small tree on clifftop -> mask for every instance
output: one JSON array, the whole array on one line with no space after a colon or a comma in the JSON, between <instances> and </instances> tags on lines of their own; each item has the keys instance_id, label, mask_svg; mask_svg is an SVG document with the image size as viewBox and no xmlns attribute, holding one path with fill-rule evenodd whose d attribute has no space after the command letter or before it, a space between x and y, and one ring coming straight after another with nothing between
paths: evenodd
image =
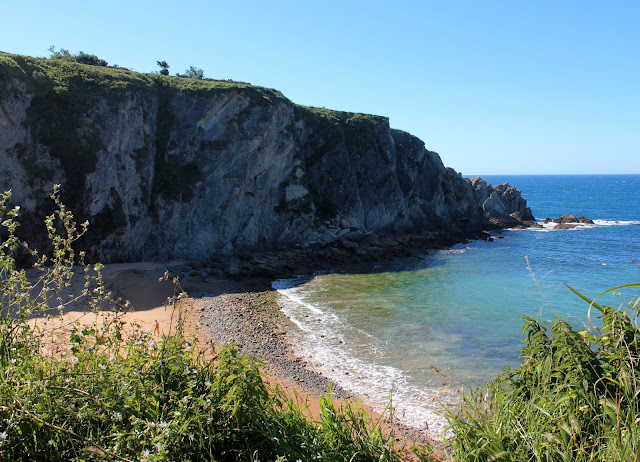
<instances>
[{"instance_id":1,"label":"small tree on clifftop","mask_svg":"<svg viewBox=\"0 0 640 462\"><path fill-rule=\"evenodd\" d=\"M157 61L157 65L162 69L158 72L163 75L169 75L169 67L170 67L167 62L163 60L164 61Z\"/></svg>"},{"instance_id":2,"label":"small tree on clifftop","mask_svg":"<svg viewBox=\"0 0 640 462\"><path fill-rule=\"evenodd\" d=\"M186 72L184 76L184 77L196 79L200 80L204 79L204 71L201 69L195 68L194 66L190 66L190 67Z\"/></svg>"}]
</instances>

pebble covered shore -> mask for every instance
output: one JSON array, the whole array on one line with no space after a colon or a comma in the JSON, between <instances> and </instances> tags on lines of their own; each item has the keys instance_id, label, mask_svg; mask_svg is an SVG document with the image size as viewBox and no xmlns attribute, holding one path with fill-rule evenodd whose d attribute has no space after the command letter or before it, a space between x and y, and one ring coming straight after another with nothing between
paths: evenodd
<instances>
[{"instance_id":1,"label":"pebble covered shore","mask_svg":"<svg viewBox=\"0 0 640 462\"><path fill-rule=\"evenodd\" d=\"M217 345L234 344L238 345L243 353L256 357L265 364L264 372L282 383L292 385L299 393L318 397L327 393L330 383L334 398L358 401L357 397L337 385L324 376L312 370L305 361L295 355L287 339L287 332L298 328L280 309L277 301L278 293L271 288L271 280L256 278L240 281L223 278L215 280L209 277L206 291L190 293L191 297L198 299L200 303L198 322L209 338ZM424 432L396 423L394 425L397 436L416 442L426 442L427 438Z\"/></svg>"},{"instance_id":2,"label":"pebble covered shore","mask_svg":"<svg viewBox=\"0 0 640 462\"><path fill-rule=\"evenodd\" d=\"M211 339L218 345L233 344L240 346L242 353L254 356L265 363L265 371L270 375L296 382L303 392L318 394L326 393L330 382L327 378L307 368L305 362L294 355L286 339L286 333L291 329L297 328L279 308L276 299L278 293L271 289L268 280L252 280L249 284L221 279L217 284L213 284L217 293L198 297L202 303L199 321ZM331 384L335 398L351 398L350 394L335 384Z\"/></svg>"}]
</instances>

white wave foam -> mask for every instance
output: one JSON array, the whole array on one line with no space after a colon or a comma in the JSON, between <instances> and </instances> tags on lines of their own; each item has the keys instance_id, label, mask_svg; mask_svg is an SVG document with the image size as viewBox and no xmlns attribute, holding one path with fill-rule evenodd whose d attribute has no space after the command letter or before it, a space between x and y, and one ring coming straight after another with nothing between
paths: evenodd
<instances>
[{"instance_id":1,"label":"white wave foam","mask_svg":"<svg viewBox=\"0 0 640 462\"><path fill-rule=\"evenodd\" d=\"M360 359L349 353L350 339L355 335L366 335L374 344L370 345L370 352L376 352L380 347L370 335L344 325L336 315L325 311L302 300L295 285L295 280L280 280L274 282L273 286L281 295L279 302L283 311L302 331L289 334L295 352L304 359L316 370L346 389L357 395L379 412L384 411L388 406L391 393L396 417L406 424L422 430L427 426L429 435L434 438L441 438L447 425L446 419L441 415L442 409L440 402L454 403L457 393L446 387L430 389L419 387L411 383L410 378L400 369Z\"/></svg>"},{"instance_id":2,"label":"white wave foam","mask_svg":"<svg viewBox=\"0 0 640 462\"><path fill-rule=\"evenodd\" d=\"M602 226L625 226L640 225L640 221L638 220L593 220L595 225Z\"/></svg>"},{"instance_id":3,"label":"white wave foam","mask_svg":"<svg viewBox=\"0 0 640 462\"><path fill-rule=\"evenodd\" d=\"M541 221L540 221L536 223L540 225L543 227L537 227L521 228L509 229L505 231L525 231L544 232L548 232L553 231L554 226L555 228L556 223L551 222L545 223Z\"/></svg>"},{"instance_id":4,"label":"white wave foam","mask_svg":"<svg viewBox=\"0 0 640 462\"><path fill-rule=\"evenodd\" d=\"M462 247L458 247L454 246L454 247L447 249L445 249L441 250L441 253L446 254L463 254L471 250L475 250L479 248L478 247L468 246Z\"/></svg>"},{"instance_id":5,"label":"white wave foam","mask_svg":"<svg viewBox=\"0 0 640 462\"><path fill-rule=\"evenodd\" d=\"M607 220L595 219L593 224L585 223L576 223L576 226L565 230L578 230L591 229L598 226L627 226L640 225L640 221L636 220ZM524 228L523 230L538 232L558 231L555 229L556 223L552 222L544 223L540 221L538 224L542 225L542 228L533 227L529 228Z\"/></svg>"},{"instance_id":6,"label":"white wave foam","mask_svg":"<svg viewBox=\"0 0 640 462\"><path fill-rule=\"evenodd\" d=\"M583 223L576 224L578 225L568 230L579 230L595 228L596 226L594 222L594 224L584 223Z\"/></svg>"},{"instance_id":7,"label":"white wave foam","mask_svg":"<svg viewBox=\"0 0 640 462\"><path fill-rule=\"evenodd\" d=\"M461 254L465 253L470 249L468 248L464 248L460 249L445 249L441 251L444 254Z\"/></svg>"}]
</instances>

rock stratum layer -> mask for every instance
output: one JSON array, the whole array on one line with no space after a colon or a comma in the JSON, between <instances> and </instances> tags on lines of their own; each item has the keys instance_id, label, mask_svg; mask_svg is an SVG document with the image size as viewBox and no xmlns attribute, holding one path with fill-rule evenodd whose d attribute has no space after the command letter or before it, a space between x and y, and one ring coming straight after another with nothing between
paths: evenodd
<instances>
[{"instance_id":1,"label":"rock stratum layer","mask_svg":"<svg viewBox=\"0 0 640 462\"><path fill-rule=\"evenodd\" d=\"M12 202L22 205L22 232L46 242L42 217L53 208L48 196L54 183L62 184L63 199L79 221L90 220L90 231L83 245L92 257L107 262L178 258L203 261L224 255L284 249L334 241L352 233L396 236L426 229L463 229L472 233L481 229L520 226L533 218L519 192L505 184L492 187L480 178L466 179L444 166L439 156L411 134L390 128L388 118L304 107L294 104L277 91L230 81L202 81L0 53L0 187L12 190Z\"/></svg>"}]
</instances>

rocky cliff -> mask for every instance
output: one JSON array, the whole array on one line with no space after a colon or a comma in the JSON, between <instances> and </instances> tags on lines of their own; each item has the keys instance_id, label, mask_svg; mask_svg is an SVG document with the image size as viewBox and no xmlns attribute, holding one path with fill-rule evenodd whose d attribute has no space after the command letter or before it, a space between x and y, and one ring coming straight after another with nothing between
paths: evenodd
<instances>
[{"instance_id":1,"label":"rocky cliff","mask_svg":"<svg viewBox=\"0 0 640 462\"><path fill-rule=\"evenodd\" d=\"M282 249L334 242L352 233L398 236L425 229L462 229L473 232L490 227L518 226L533 218L519 192L507 185L492 187L480 178L468 180L443 165L438 155L426 149L423 142L410 134L390 128L387 118L303 107L294 104L277 91L235 82L193 80L0 53L0 188L12 190L14 202L23 206L23 230L39 239L44 237L43 216L52 206L47 198L53 183L61 183L65 203L73 210L79 221L90 220L89 238L83 243L91 255L103 261L152 260L172 258L204 260L232 254Z\"/></svg>"}]
</instances>

